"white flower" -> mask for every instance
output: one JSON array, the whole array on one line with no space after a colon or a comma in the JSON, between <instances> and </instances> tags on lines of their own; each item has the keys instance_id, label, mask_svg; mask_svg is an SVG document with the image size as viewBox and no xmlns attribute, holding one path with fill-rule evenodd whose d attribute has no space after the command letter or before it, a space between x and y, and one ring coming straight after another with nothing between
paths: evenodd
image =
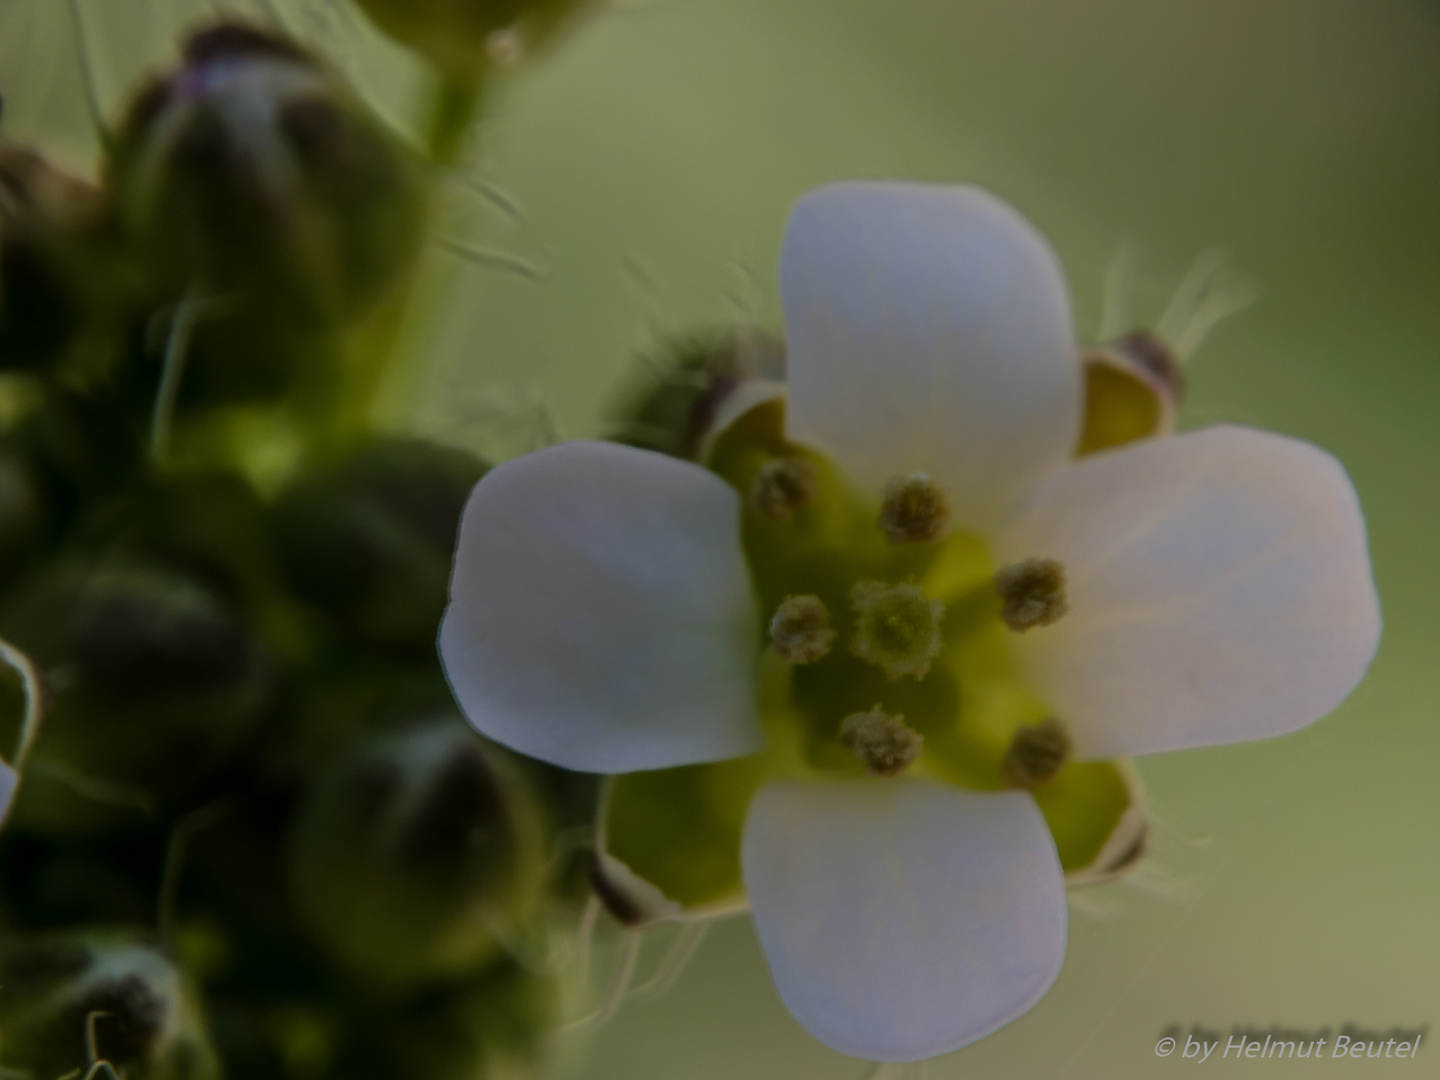
<instances>
[{"instance_id":1,"label":"white flower","mask_svg":"<svg viewBox=\"0 0 1440 1080\"><path fill-rule=\"evenodd\" d=\"M790 358L785 401L759 405L715 444L713 470L608 443L568 443L503 464L480 482L465 512L440 651L464 713L484 734L522 752L577 770L627 774L759 754L728 773L743 796L743 882L772 974L785 1004L818 1039L859 1058L899 1061L934 1057L988 1034L1033 1006L1058 974L1066 945L1066 911L1056 812L1043 791L1005 790L998 762L1026 724L1057 716L1081 761L1282 735L1331 711L1364 674L1380 630L1360 507L1342 467L1319 448L1241 427L1217 427L1073 458L1085 402L1063 275L1047 243L1013 209L977 188L849 182L802 197L790 221L780 268ZM638 777L646 791L675 791L674 824L652 814L641 828L684 828L695 783L729 783L719 771ZM1006 631L990 576L1007 566L1007 581L1041 581ZM762 645L771 616L783 620L790 665ZM816 631L827 611L839 635Z\"/></svg>"}]
</instances>

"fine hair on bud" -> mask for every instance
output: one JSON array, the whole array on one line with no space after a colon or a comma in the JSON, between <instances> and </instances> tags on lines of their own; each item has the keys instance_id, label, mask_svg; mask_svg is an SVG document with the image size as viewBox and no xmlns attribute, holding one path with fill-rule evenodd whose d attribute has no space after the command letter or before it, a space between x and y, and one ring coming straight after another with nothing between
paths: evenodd
<instances>
[{"instance_id":1,"label":"fine hair on bud","mask_svg":"<svg viewBox=\"0 0 1440 1080\"><path fill-rule=\"evenodd\" d=\"M722 330L696 333L668 342L643 358L642 373L619 405L614 440L689 460L698 460L725 403L750 380L783 381L785 370L785 346L782 340L753 327L737 326Z\"/></svg>"}]
</instances>

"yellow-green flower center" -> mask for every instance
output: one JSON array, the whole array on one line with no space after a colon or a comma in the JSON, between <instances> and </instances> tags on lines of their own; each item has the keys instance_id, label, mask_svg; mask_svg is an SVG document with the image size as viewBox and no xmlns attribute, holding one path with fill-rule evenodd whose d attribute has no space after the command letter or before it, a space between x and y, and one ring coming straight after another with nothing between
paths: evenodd
<instances>
[{"instance_id":1,"label":"yellow-green flower center","mask_svg":"<svg viewBox=\"0 0 1440 1080\"><path fill-rule=\"evenodd\" d=\"M1021 680L1011 661L1011 642L1017 622L1039 627L1063 614L1063 569L1045 559L1002 570L981 538L952 527L943 489L923 473L895 478L879 501L858 497L827 459L783 439L783 406L772 404L752 410L717 441L710 466L744 495L743 541L770 635L763 665L762 715L768 730L767 772L773 775L893 775L910 770L974 788L993 789L1017 785L1014 745L1019 732L1043 726L1053 713ZM777 489L776 477L805 476L805 499L787 500L784 515L756 493ZM1042 767L1025 772L1027 786L1044 783Z\"/></svg>"}]
</instances>

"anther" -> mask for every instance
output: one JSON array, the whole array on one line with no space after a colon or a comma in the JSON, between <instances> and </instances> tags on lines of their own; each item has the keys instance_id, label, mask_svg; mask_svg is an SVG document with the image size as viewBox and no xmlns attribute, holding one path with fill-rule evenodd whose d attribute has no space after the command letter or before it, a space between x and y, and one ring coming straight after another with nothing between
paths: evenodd
<instances>
[{"instance_id":1,"label":"anther","mask_svg":"<svg viewBox=\"0 0 1440 1080\"><path fill-rule=\"evenodd\" d=\"M891 544L928 543L940 539L950 530L951 516L948 501L940 487L925 473L918 472L892 479L886 485L879 523Z\"/></svg>"},{"instance_id":2,"label":"anther","mask_svg":"<svg viewBox=\"0 0 1440 1080\"><path fill-rule=\"evenodd\" d=\"M1052 717L1037 724L1019 727L1002 763L1001 772L1006 783L1013 787L1031 789L1044 785L1055 777L1068 759L1072 750L1072 740L1061 722Z\"/></svg>"},{"instance_id":3,"label":"anther","mask_svg":"<svg viewBox=\"0 0 1440 1080\"><path fill-rule=\"evenodd\" d=\"M772 645L782 660L794 664L806 664L820 659L830 651L837 633L831 626L829 611L818 597L811 595L788 596L778 607L769 627Z\"/></svg>"},{"instance_id":4,"label":"anther","mask_svg":"<svg viewBox=\"0 0 1440 1080\"><path fill-rule=\"evenodd\" d=\"M789 522L796 512L813 502L818 489L818 476L814 465L800 458L778 457L766 462L757 473L749 492L749 504L761 516L771 520Z\"/></svg>"},{"instance_id":5,"label":"anther","mask_svg":"<svg viewBox=\"0 0 1440 1080\"><path fill-rule=\"evenodd\" d=\"M1019 632L1055 623L1069 611L1066 593L1066 578L1064 566L1057 560L1045 558L1030 558L1002 568L994 576L995 587L1003 602L1001 617L1010 629Z\"/></svg>"},{"instance_id":6,"label":"anther","mask_svg":"<svg viewBox=\"0 0 1440 1080\"><path fill-rule=\"evenodd\" d=\"M857 617L855 635L851 643L851 651L857 658L880 667L891 680L907 674L919 678L928 673L931 662L939 651L941 642L940 627L944 603L928 599L914 583L891 586L876 582L863 582L853 587L852 600Z\"/></svg>"},{"instance_id":7,"label":"anther","mask_svg":"<svg viewBox=\"0 0 1440 1080\"><path fill-rule=\"evenodd\" d=\"M870 775L889 777L898 776L909 768L919 756L923 748L924 737L905 724L903 716L884 714L877 703L869 712L854 714L844 719L841 726L840 738L865 764Z\"/></svg>"}]
</instances>

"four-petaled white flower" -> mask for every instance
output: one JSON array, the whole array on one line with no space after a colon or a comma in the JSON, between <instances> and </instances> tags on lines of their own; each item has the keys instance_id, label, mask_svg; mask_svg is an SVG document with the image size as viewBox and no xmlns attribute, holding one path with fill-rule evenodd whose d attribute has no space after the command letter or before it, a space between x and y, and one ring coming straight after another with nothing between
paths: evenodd
<instances>
[{"instance_id":1,"label":"four-petaled white flower","mask_svg":"<svg viewBox=\"0 0 1440 1080\"><path fill-rule=\"evenodd\" d=\"M803 751L772 752L786 721L762 714L762 668L779 666L762 630L786 584L756 546L798 524L752 521L755 510L729 482L704 467L621 445L574 441L502 464L479 483L464 514L440 651L456 697L475 727L513 749L572 769L617 774L771 753L743 823L743 882L767 960L783 1001L815 1037L858 1058L898 1061L935 1057L987 1034L1031 1008L1058 974L1067 942L1064 879L1054 837L1029 790L952 782L945 715L890 719L866 694L908 694L922 713L965 694L964 671L929 643L911 666L877 671L841 634L826 659L804 669L811 717L825 669L856 698L798 736ZM1068 732L1076 760L1151 753L1279 735L1324 716L1357 684L1372 657L1380 627L1361 511L1342 466L1314 445L1242 427L1215 427L1074 458L1085 395L1066 288L1053 251L1013 209L980 189L893 183L847 183L822 188L797 202L785 238L780 275L789 351L783 438L834 481L830 496L875 516L889 485L908 483L946 513L947 539L924 520L917 552L968 541L995 569L1041 559L1063 576L1063 617L1001 635L1016 672ZM863 619L846 615L843 593L921 598L896 616L900 642L955 633L923 558L879 584L866 584L884 558L856 556L856 578L836 585L827 609L807 599L793 610L864 637ZM822 742L838 734L849 710L848 732L896 727L897 768L847 771ZM841 565L827 556L773 560L801 579Z\"/></svg>"}]
</instances>

